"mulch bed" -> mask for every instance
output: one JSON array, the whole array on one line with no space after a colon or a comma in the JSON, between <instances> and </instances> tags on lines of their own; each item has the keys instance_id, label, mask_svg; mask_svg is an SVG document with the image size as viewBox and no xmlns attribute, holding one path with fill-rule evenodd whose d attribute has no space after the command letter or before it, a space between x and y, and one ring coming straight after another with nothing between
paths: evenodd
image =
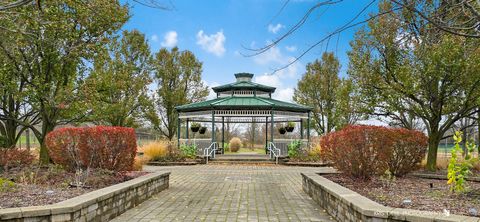
<instances>
[{"instance_id":1,"label":"mulch bed","mask_svg":"<svg viewBox=\"0 0 480 222\"><path fill-rule=\"evenodd\" d=\"M0 178L13 181L15 186L7 189L0 190L0 208L24 207L44 205L57 203L92 191L123 182L147 174L147 172L136 171L116 173L104 170L93 170L86 181L86 188L80 187L72 187L71 185L75 180L75 173L69 172L55 166L45 168L31 167L20 169L12 169L7 172L0 173Z\"/></svg>"},{"instance_id":2,"label":"mulch bed","mask_svg":"<svg viewBox=\"0 0 480 222\"><path fill-rule=\"evenodd\" d=\"M390 181L384 179L378 178L368 181L354 180L341 174L328 174L323 176L341 185L354 191L379 203L388 206L398 208L403 208L421 210L439 212L443 212L445 209L454 214L480 217L480 182L468 182L469 191L463 194L457 194L450 192L449 187L446 180L430 179L419 178L412 176L408 176ZM477 212L476 216L471 212ZM404 200L410 200L410 203Z\"/></svg>"}]
</instances>

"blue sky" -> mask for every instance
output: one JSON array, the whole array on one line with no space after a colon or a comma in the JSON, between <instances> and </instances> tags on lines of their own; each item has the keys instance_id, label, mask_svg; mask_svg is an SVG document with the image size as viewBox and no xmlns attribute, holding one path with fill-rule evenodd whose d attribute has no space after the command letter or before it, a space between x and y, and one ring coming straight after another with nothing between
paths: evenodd
<instances>
[{"instance_id":1,"label":"blue sky","mask_svg":"<svg viewBox=\"0 0 480 222\"><path fill-rule=\"evenodd\" d=\"M210 87L235 81L233 73L244 72L254 73L256 82L277 87L276 98L291 101L293 90L304 72L306 64L320 58L322 53L326 50L335 52L342 64L341 76L345 76L348 64L347 52L356 29L350 29L331 39L327 48L326 43L317 47L299 61L288 68L272 74L273 70L286 64L315 42L353 18L357 12L369 2L365 1L346 1L327 7L320 8L313 13L301 29L274 48L263 54L253 57L246 57L242 55L252 53L243 47L260 47L277 38L287 31L304 16L305 12L319 1L299 0L291 0L280 14L277 14L286 1L278 0L209 0L203 1L171 0L175 9L168 11L150 8L136 4L132 4L132 17L123 29L138 29L146 35L153 51L157 52L161 47L169 47L177 46L182 50L191 50L203 64L203 72L202 77ZM376 4L368 10L376 10Z\"/></svg>"}]
</instances>

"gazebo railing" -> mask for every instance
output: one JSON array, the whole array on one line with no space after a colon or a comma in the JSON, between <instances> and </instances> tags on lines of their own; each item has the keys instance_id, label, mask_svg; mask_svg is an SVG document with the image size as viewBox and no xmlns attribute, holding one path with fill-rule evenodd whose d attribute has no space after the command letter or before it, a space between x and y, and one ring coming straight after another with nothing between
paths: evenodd
<instances>
[{"instance_id":1,"label":"gazebo railing","mask_svg":"<svg viewBox=\"0 0 480 222\"><path fill-rule=\"evenodd\" d=\"M214 159L215 157L216 150L218 149L218 145L217 142L212 142L210 146L205 149L204 148L204 153L203 157L204 156L206 160L206 163L207 165L210 157Z\"/></svg>"},{"instance_id":2,"label":"gazebo railing","mask_svg":"<svg viewBox=\"0 0 480 222\"><path fill-rule=\"evenodd\" d=\"M279 158L281 154L281 150L276 147L274 143L270 142L269 141L267 148L269 150L270 156L271 159L275 158L276 165L277 163L278 165L278 158Z\"/></svg>"},{"instance_id":3,"label":"gazebo railing","mask_svg":"<svg viewBox=\"0 0 480 222\"><path fill-rule=\"evenodd\" d=\"M300 148L300 152L306 152L308 148L308 139L275 139L274 142L276 148L280 150L281 155L279 156L284 157L288 156L288 145L295 141L296 141L300 140L302 143Z\"/></svg>"}]
</instances>

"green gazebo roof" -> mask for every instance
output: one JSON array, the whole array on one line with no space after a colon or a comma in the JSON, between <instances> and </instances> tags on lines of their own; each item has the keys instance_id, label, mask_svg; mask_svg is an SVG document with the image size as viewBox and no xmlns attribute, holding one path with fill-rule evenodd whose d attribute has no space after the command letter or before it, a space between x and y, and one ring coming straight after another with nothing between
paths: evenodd
<instances>
[{"instance_id":1,"label":"green gazebo roof","mask_svg":"<svg viewBox=\"0 0 480 222\"><path fill-rule=\"evenodd\" d=\"M212 88L217 94L217 98L205 101L199 102L178 106L175 108L178 112L189 112L213 110L273 110L299 112L308 112L312 110L310 107L277 100L271 98L271 94L275 91L276 88L252 82L253 74L247 73L237 73L235 76L237 80L235 83L228 84ZM258 95L257 92L265 92L269 94Z\"/></svg>"},{"instance_id":2,"label":"green gazebo roof","mask_svg":"<svg viewBox=\"0 0 480 222\"><path fill-rule=\"evenodd\" d=\"M231 96L233 97L220 98L189 104L184 105L176 107L177 111L185 111L183 112L195 111L214 110L219 109L230 110L239 109L237 110L255 109L259 110L262 109L269 109L283 111L306 112L311 111L310 107L300 105L281 101L269 98L257 97L239 97Z\"/></svg>"}]
</instances>

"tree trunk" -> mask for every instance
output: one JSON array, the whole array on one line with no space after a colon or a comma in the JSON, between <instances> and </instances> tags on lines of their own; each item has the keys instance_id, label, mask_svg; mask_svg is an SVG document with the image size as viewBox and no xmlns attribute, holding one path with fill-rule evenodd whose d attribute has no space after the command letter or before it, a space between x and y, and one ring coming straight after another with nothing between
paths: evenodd
<instances>
[{"instance_id":1,"label":"tree trunk","mask_svg":"<svg viewBox=\"0 0 480 222\"><path fill-rule=\"evenodd\" d=\"M4 144L6 148L12 148L16 146L16 141L17 143L16 136L17 126L14 120L6 120L5 123L5 134L6 132L5 139L6 139L5 144Z\"/></svg>"},{"instance_id":2,"label":"tree trunk","mask_svg":"<svg viewBox=\"0 0 480 222\"><path fill-rule=\"evenodd\" d=\"M437 131L439 130L432 130L430 133L428 141L428 146L427 163L426 168L427 166L427 170L432 171L436 171L436 164L438 147L440 142L441 137L440 132Z\"/></svg>"},{"instance_id":3,"label":"tree trunk","mask_svg":"<svg viewBox=\"0 0 480 222\"><path fill-rule=\"evenodd\" d=\"M50 159L45 141L46 135L50 132L55 128L55 125L48 122L49 121L44 121L42 124L42 129L41 134L37 136L37 138L40 144L40 155L39 160L40 164L48 164L50 161Z\"/></svg>"},{"instance_id":4,"label":"tree trunk","mask_svg":"<svg viewBox=\"0 0 480 222\"><path fill-rule=\"evenodd\" d=\"M27 128L25 132L26 138L26 147L29 152L30 150L30 130L28 129Z\"/></svg>"},{"instance_id":5,"label":"tree trunk","mask_svg":"<svg viewBox=\"0 0 480 222\"><path fill-rule=\"evenodd\" d=\"M478 136L477 141L478 155L480 158L480 109L478 109L477 112L477 128L478 126L477 130L478 132L477 131Z\"/></svg>"}]
</instances>

